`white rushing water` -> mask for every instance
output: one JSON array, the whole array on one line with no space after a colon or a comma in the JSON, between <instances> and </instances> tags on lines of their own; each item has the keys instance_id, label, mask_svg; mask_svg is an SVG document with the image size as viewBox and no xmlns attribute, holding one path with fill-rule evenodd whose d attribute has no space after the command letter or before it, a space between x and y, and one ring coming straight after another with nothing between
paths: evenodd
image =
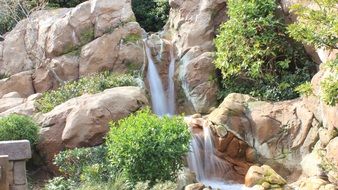
<instances>
[{"instance_id":1,"label":"white rushing water","mask_svg":"<svg viewBox=\"0 0 338 190\"><path fill-rule=\"evenodd\" d=\"M161 116L168 114L167 103L165 94L160 76L155 65L152 57L150 48L148 47L146 39L144 41L146 54L148 61L148 69L147 76L149 83L153 112L158 115Z\"/></svg>"},{"instance_id":2,"label":"white rushing water","mask_svg":"<svg viewBox=\"0 0 338 190\"><path fill-rule=\"evenodd\" d=\"M188 155L188 161L189 169L195 173L198 181L204 184L204 185L212 187L213 189L228 190L246 190L251 189L239 184L230 184L223 180L221 176L224 176L229 169L230 165L226 162L215 155L211 129L208 127L203 127L203 134L193 134L193 137L191 141L191 149Z\"/></svg>"},{"instance_id":3,"label":"white rushing water","mask_svg":"<svg viewBox=\"0 0 338 190\"><path fill-rule=\"evenodd\" d=\"M172 46L170 49L170 60L168 76L168 108L169 114L173 115L176 113L175 110L176 106L175 101L175 88L174 83L175 65L175 60L174 49Z\"/></svg>"},{"instance_id":4,"label":"white rushing water","mask_svg":"<svg viewBox=\"0 0 338 190\"><path fill-rule=\"evenodd\" d=\"M160 116L167 115L173 115L176 113L175 110L176 107L175 102L175 90L174 83L175 63L175 59L173 49L173 47L171 47L170 56L170 60L168 76L168 92L167 96L166 96L160 76L155 65L152 57L150 48L148 47L146 39L144 39L145 48L146 54L148 61L148 69L147 76L149 83L153 112L158 115ZM161 51L163 51L163 47L161 47ZM163 43L162 39L161 42ZM162 52L159 53L162 54Z\"/></svg>"}]
</instances>

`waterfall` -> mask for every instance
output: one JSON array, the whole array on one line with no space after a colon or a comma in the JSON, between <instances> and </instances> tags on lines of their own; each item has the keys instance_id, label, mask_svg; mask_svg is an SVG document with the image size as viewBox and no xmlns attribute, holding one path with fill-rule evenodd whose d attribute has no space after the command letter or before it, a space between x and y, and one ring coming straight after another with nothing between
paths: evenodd
<instances>
[{"instance_id":1,"label":"waterfall","mask_svg":"<svg viewBox=\"0 0 338 190\"><path fill-rule=\"evenodd\" d=\"M161 79L158 72L153 60L152 57L150 49L147 44L146 40L144 40L145 47L147 59L148 59L148 70L147 75L149 83L152 104L153 110L154 113L160 116L162 116L168 113L166 97L164 91Z\"/></svg>"},{"instance_id":2,"label":"waterfall","mask_svg":"<svg viewBox=\"0 0 338 190\"><path fill-rule=\"evenodd\" d=\"M161 116L168 114L166 115L174 115L175 113L175 90L174 83L175 63L175 59L174 54L173 47L171 47L170 52L170 60L168 76L168 95L166 96L160 76L155 65L152 57L150 48L148 47L146 39L144 39L145 49L148 62L148 69L147 76L149 83L153 112L158 115ZM161 46L161 53L159 54L162 54L163 48L163 40L161 40L162 45Z\"/></svg>"},{"instance_id":3,"label":"waterfall","mask_svg":"<svg viewBox=\"0 0 338 190\"><path fill-rule=\"evenodd\" d=\"M169 114L174 115L175 113L176 104L175 103L175 90L174 83L175 65L175 60L174 49L175 48L171 47L170 52L170 62L168 76L168 108Z\"/></svg>"},{"instance_id":4,"label":"waterfall","mask_svg":"<svg viewBox=\"0 0 338 190\"><path fill-rule=\"evenodd\" d=\"M236 184L227 184L222 177L227 174L226 173L230 168L232 166L220 158L215 154L215 149L212 137L212 132L210 128L205 125L203 128L203 133L198 133L193 135L190 145L191 150L188 154L188 163L189 169L195 173L198 181L202 183L215 189L226 190L244 190L251 189L242 185Z\"/></svg>"}]
</instances>

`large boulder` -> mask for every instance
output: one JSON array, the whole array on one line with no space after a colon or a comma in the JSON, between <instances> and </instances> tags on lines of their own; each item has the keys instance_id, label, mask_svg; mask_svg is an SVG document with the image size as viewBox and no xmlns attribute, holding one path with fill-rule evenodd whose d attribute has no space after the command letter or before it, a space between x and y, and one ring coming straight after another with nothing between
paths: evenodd
<instances>
[{"instance_id":1,"label":"large boulder","mask_svg":"<svg viewBox=\"0 0 338 190\"><path fill-rule=\"evenodd\" d=\"M87 94L70 100L56 107L50 112L37 116L38 121L42 125L41 138L37 147L40 153L46 160L49 167L53 168L52 162L54 155L66 148L71 148L97 145L103 142L103 137L108 131L108 121L116 121L127 116L148 104L148 102L143 90L137 87L116 87L100 93L91 95Z\"/></svg>"}]
</instances>

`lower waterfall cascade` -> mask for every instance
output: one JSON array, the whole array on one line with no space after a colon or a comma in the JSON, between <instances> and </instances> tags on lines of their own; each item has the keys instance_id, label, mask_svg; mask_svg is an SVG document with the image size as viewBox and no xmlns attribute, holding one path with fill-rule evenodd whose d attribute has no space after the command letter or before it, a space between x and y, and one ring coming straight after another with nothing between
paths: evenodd
<instances>
[{"instance_id":1,"label":"lower waterfall cascade","mask_svg":"<svg viewBox=\"0 0 338 190\"><path fill-rule=\"evenodd\" d=\"M194 172L198 181L204 184L204 185L212 187L213 189L228 190L248 190L251 189L244 186L245 185L238 184L234 184L224 181L223 176L226 176L226 172L229 170L230 164L220 158L216 155L214 151L215 149L212 137L212 132L209 127L203 126L203 133L193 134L190 146L191 146L191 150L188 154L188 164L190 171Z\"/></svg>"}]
</instances>

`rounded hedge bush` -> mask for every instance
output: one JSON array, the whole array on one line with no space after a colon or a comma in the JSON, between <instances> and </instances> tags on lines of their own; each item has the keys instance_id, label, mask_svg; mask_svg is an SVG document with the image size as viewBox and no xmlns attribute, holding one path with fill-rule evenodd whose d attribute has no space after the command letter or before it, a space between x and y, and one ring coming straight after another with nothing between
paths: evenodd
<instances>
[{"instance_id":1,"label":"rounded hedge bush","mask_svg":"<svg viewBox=\"0 0 338 190\"><path fill-rule=\"evenodd\" d=\"M33 145L37 144L38 140L38 130L39 132L38 126L30 117L21 115L20 115L13 114L6 117L0 118L0 141L13 140L29 140L32 145Z\"/></svg>"},{"instance_id":2,"label":"rounded hedge bush","mask_svg":"<svg viewBox=\"0 0 338 190\"><path fill-rule=\"evenodd\" d=\"M184 160L183 158L189 150L189 143L191 136L187 126L184 122L182 117L173 117L171 118L167 116L159 117L151 113L149 109L138 111L138 112L116 123L110 123L111 128L106 143L108 150L108 156L112 165L114 165L121 170L126 176L128 180L134 184L140 181L149 181L152 186L158 181L175 180L177 172L183 165Z\"/></svg>"}]
</instances>

